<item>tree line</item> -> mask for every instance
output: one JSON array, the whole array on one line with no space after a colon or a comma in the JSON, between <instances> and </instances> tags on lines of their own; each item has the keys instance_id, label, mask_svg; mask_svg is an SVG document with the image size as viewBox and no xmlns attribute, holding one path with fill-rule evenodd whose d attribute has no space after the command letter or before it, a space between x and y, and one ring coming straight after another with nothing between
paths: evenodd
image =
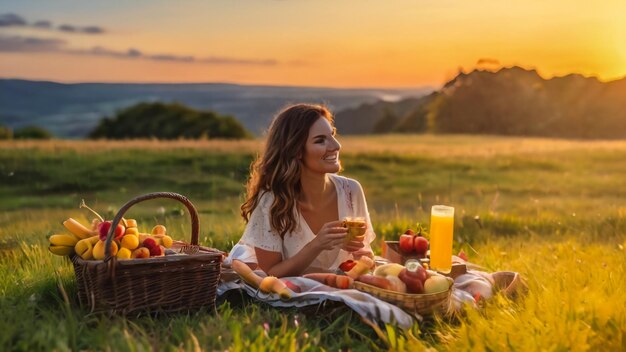
<instances>
[{"instance_id":1,"label":"tree line","mask_svg":"<svg viewBox=\"0 0 626 352\"><path fill-rule=\"evenodd\" d=\"M244 128L242 124L232 116L222 115L212 111L201 111L193 109L178 103L167 103L155 102L153 103L139 103L117 112L114 116L102 118L96 127L89 133L88 138L97 139L142 139L146 138L169 139L212 139L216 138L225 139L234 139L251 138L252 134ZM54 138L53 134L44 128L37 126L30 126L19 128L14 130L6 126L0 125L0 139L49 139Z\"/></svg>"}]
</instances>

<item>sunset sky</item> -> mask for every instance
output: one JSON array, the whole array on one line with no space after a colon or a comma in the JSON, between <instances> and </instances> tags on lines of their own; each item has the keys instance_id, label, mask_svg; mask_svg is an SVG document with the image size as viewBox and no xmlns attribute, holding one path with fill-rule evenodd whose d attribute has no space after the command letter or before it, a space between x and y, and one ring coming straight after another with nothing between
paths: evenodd
<instances>
[{"instance_id":1,"label":"sunset sky","mask_svg":"<svg viewBox=\"0 0 626 352\"><path fill-rule=\"evenodd\" d=\"M460 68L467 71L477 66L487 68L516 65L536 69L545 77L576 73L612 80L626 76L626 1L553 0L549 1L345 0L264 0L184 1L144 0L122 1L68 1L0 0L0 77L49 80L65 82L226 82L252 84L342 87L398 87L439 86L456 74Z\"/></svg>"}]
</instances>

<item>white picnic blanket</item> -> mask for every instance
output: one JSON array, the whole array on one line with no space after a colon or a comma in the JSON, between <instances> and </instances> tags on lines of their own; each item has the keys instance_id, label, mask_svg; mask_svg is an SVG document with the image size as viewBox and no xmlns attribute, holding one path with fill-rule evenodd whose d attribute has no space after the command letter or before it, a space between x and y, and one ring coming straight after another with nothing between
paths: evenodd
<instances>
[{"instance_id":1,"label":"white picnic blanket","mask_svg":"<svg viewBox=\"0 0 626 352\"><path fill-rule=\"evenodd\" d=\"M266 294L240 280L221 282L217 289L217 297L231 290L242 290L251 297L275 307L299 307L317 305L327 300L343 302L354 311L370 321L393 324L403 328L409 328L415 323L422 320L422 316L410 314L395 305L388 303L366 293L353 289L337 289L303 277L285 277L284 279L290 281L301 289L300 293L292 292L292 298L282 301L276 293ZM480 268L464 261L468 268L466 273L455 278L448 312L460 311L464 306L468 305L473 307L477 307L477 300L490 298L494 293L496 287L493 274L474 269ZM263 271L259 270L254 272L261 277L267 276Z\"/></svg>"},{"instance_id":2,"label":"white picnic blanket","mask_svg":"<svg viewBox=\"0 0 626 352\"><path fill-rule=\"evenodd\" d=\"M241 289L253 298L276 307L300 307L319 304L326 300L335 301L340 301L365 318L374 321L381 321L386 323L395 324L404 328L412 326L416 320L421 320L421 317L414 317L398 307L378 299L364 292L353 289L337 289L320 283L314 280L301 277L287 277L283 278L290 281L301 289L300 293L292 292L292 298L287 300L281 300L278 295L274 293L266 294L240 280L221 283L217 289L217 295L220 296L230 290ZM266 276L262 271L254 271L260 276Z\"/></svg>"}]
</instances>

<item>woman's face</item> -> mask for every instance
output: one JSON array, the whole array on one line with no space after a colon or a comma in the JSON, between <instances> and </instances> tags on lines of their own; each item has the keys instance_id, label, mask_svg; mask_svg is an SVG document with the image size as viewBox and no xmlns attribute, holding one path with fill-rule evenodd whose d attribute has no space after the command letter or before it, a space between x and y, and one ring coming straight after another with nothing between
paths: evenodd
<instances>
[{"instance_id":1,"label":"woman's face","mask_svg":"<svg viewBox=\"0 0 626 352\"><path fill-rule=\"evenodd\" d=\"M335 173L340 170L339 153L341 146L335 138L335 130L326 118L320 117L311 127L309 131L302 158L304 168L315 173Z\"/></svg>"}]
</instances>

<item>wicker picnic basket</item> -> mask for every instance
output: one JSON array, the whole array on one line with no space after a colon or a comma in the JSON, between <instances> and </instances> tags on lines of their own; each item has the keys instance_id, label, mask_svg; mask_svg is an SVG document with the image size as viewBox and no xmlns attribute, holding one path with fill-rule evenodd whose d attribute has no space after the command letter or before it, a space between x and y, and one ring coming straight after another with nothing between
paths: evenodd
<instances>
[{"instance_id":1,"label":"wicker picnic basket","mask_svg":"<svg viewBox=\"0 0 626 352\"><path fill-rule=\"evenodd\" d=\"M437 313L446 313L448 309L450 297L452 290L452 278L447 278L450 282L449 290L440 292L428 294L411 294L398 292L384 289L357 281L354 282L354 288L372 295L382 300L395 305L407 311L419 314L423 316L431 315Z\"/></svg>"},{"instance_id":2,"label":"wicker picnic basket","mask_svg":"<svg viewBox=\"0 0 626 352\"><path fill-rule=\"evenodd\" d=\"M167 192L158 192L143 195L132 199L123 206L115 216L105 244L105 260L85 260L75 255L72 260L76 276L79 301L82 306L88 308L93 312L102 311L114 314L126 314L142 312L170 312L190 310L205 307L214 310L217 286L220 274L223 252L198 246L199 223L197 210L187 198L179 194ZM128 209L137 203L157 198L170 198L183 203L189 211L192 227L191 242L182 248L189 255L171 255L144 259L118 260L115 256L111 256L110 247L114 230Z\"/></svg>"}]
</instances>

